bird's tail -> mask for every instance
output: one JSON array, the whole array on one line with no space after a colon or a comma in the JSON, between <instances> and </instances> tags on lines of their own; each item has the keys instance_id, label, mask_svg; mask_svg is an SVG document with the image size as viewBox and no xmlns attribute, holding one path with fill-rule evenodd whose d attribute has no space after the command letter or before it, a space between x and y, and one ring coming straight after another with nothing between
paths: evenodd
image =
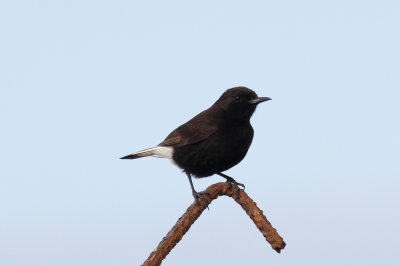
<instances>
[{"instance_id":1,"label":"bird's tail","mask_svg":"<svg viewBox=\"0 0 400 266\"><path fill-rule=\"evenodd\" d=\"M121 159L134 159L142 157L152 156L156 154L156 148L158 147L153 147L155 148L151 148L147 149L134 153L128 155L120 158Z\"/></svg>"},{"instance_id":2,"label":"bird's tail","mask_svg":"<svg viewBox=\"0 0 400 266\"><path fill-rule=\"evenodd\" d=\"M134 153L128 155L120 158L121 159L134 159L142 157L153 156L167 158L172 159L172 154L173 150L171 147L161 146L157 146L152 148L147 149Z\"/></svg>"}]
</instances>

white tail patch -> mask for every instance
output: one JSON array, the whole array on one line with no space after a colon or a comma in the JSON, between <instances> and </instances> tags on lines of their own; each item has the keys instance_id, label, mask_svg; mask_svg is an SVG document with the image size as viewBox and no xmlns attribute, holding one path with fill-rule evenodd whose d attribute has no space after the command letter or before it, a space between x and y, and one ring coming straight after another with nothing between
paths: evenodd
<instances>
[{"instance_id":1,"label":"white tail patch","mask_svg":"<svg viewBox=\"0 0 400 266\"><path fill-rule=\"evenodd\" d=\"M151 149L153 153L152 156L158 157L171 159L172 160L173 153L173 149L172 147L162 146L158 146Z\"/></svg>"},{"instance_id":2,"label":"white tail patch","mask_svg":"<svg viewBox=\"0 0 400 266\"><path fill-rule=\"evenodd\" d=\"M172 159L173 152L173 148L172 147L162 146L159 146L155 147L147 149L128 155L127 157L135 158L151 156L157 157L166 158Z\"/></svg>"},{"instance_id":3,"label":"white tail patch","mask_svg":"<svg viewBox=\"0 0 400 266\"><path fill-rule=\"evenodd\" d=\"M120 159L134 159L142 157L152 156L162 158L166 158L170 159L172 163L178 166L173 159L173 148L168 146L158 146L151 148L140 151L123 157Z\"/></svg>"}]
</instances>

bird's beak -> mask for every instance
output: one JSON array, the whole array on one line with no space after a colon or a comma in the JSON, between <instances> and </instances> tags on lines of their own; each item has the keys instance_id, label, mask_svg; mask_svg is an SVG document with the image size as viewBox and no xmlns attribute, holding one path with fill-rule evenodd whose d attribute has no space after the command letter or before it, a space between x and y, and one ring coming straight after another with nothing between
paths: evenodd
<instances>
[{"instance_id":1,"label":"bird's beak","mask_svg":"<svg viewBox=\"0 0 400 266\"><path fill-rule=\"evenodd\" d=\"M271 98L267 97L259 97L254 99L253 99L249 101L251 104L258 104L265 101L271 100Z\"/></svg>"}]
</instances>

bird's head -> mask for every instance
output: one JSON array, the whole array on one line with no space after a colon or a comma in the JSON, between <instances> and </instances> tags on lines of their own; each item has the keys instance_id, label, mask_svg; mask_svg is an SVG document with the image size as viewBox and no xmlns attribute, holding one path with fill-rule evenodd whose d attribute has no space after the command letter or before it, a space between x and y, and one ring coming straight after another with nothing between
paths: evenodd
<instances>
[{"instance_id":1,"label":"bird's head","mask_svg":"<svg viewBox=\"0 0 400 266\"><path fill-rule=\"evenodd\" d=\"M268 97L258 97L256 93L252 90L245 87L235 87L225 91L217 101L215 104L222 112L224 117L227 118L235 120L241 120L245 119L249 120L254 112L258 104L265 101L272 100Z\"/></svg>"}]
</instances>

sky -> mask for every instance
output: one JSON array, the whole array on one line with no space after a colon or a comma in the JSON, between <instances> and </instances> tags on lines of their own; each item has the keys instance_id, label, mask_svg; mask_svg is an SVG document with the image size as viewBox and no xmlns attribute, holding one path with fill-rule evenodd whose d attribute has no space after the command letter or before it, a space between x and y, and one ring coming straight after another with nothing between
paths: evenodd
<instances>
[{"instance_id":1,"label":"sky","mask_svg":"<svg viewBox=\"0 0 400 266\"><path fill-rule=\"evenodd\" d=\"M157 1L38 1L0 1L0 162L0 266L108 266L141 265L193 200L186 176L166 159L146 158L131 161L119 160L121 156L157 145L174 129L214 103L227 88L243 85L272 100L258 106L251 121L255 132L253 143L245 159L225 173L246 185L246 192L259 206L288 245L279 255L272 249L242 209L230 198L222 197L213 202L164 261L165 265L400 265L400 170L399 166L400 148L400 33L400 5L398 1ZM218 176L193 180L198 192L224 179Z\"/></svg>"}]
</instances>

